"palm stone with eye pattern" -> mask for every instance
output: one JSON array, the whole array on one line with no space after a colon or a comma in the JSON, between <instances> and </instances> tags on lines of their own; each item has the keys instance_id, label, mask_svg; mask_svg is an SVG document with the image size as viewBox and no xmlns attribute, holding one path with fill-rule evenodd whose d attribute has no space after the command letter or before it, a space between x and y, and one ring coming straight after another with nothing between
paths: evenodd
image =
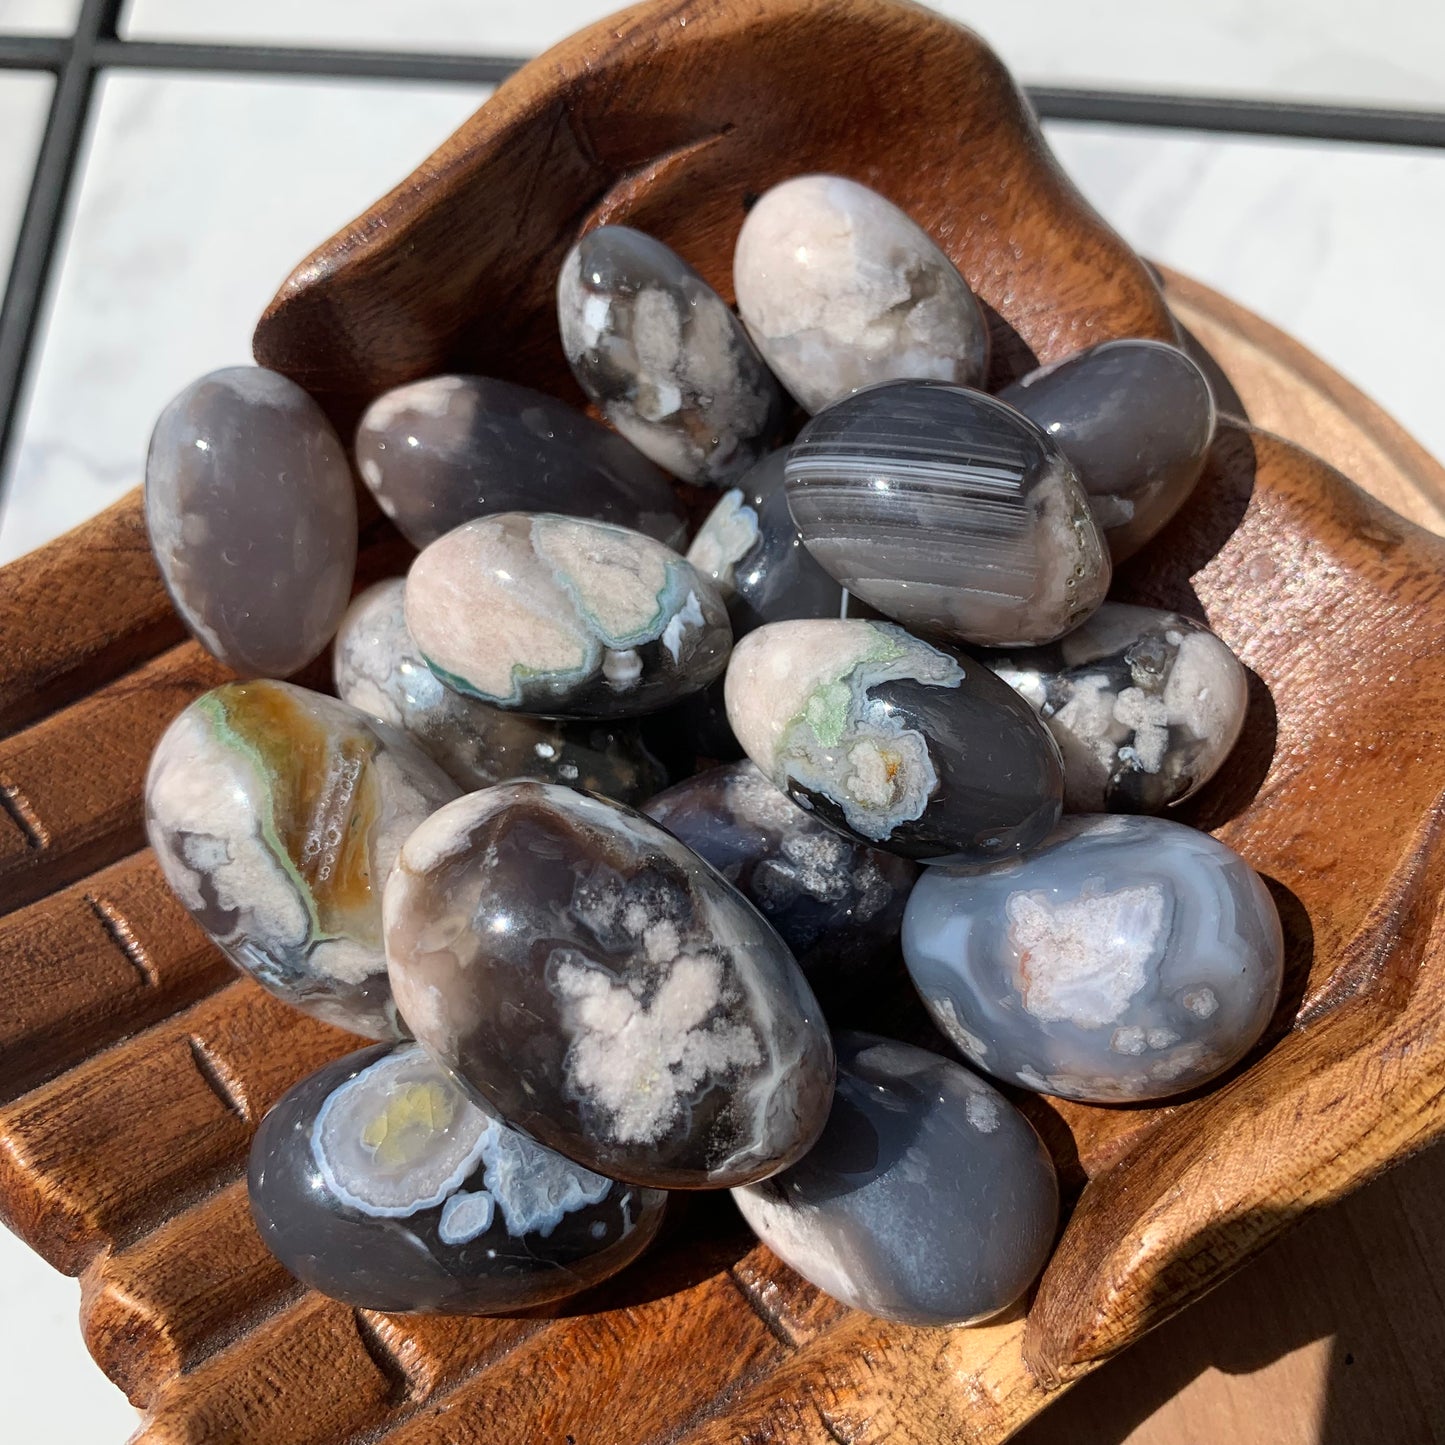
<instances>
[{"instance_id":1,"label":"palm stone with eye pattern","mask_svg":"<svg viewBox=\"0 0 1445 1445\"><path fill-rule=\"evenodd\" d=\"M828 825L860 842L927 862L994 858L1030 848L1047 834L1060 817L1063 775L1057 746L1028 703L979 663L918 639L893 624L861 620L802 620L766 625L740 640L729 665L725 687L729 720L742 747L770 781Z\"/></svg>"},{"instance_id":2,"label":"palm stone with eye pattern","mask_svg":"<svg viewBox=\"0 0 1445 1445\"><path fill-rule=\"evenodd\" d=\"M319 1018L365 1036L389 1039L400 1037L382 946L381 888L405 837L430 813L459 794L457 786L403 734L342 702L289 684L264 680L221 685L192 702L169 726L153 752L145 787L146 828L162 872L182 903L235 964L278 997Z\"/></svg>"},{"instance_id":3,"label":"palm stone with eye pattern","mask_svg":"<svg viewBox=\"0 0 1445 1445\"><path fill-rule=\"evenodd\" d=\"M637 1256L656 1234L666 1205L665 1193L608 1180L535 1143L477 1105L418 1045L409 1043L365 1049L332 1063L292 1087L264 1117L252 1145L248 1180L251 1211L261 1238L273 1255L304 1284L355 1307L379 1310L487 1314L545 1304L579 1292L613 1275Z\"/></svg>"},{"instance_id":4,"label":"palm stone with eye pattern","mask_svg":"<svg viewBox=\"0 0 1445 1445\"><path fill-rule=\"evenodd\" d=\"M359 471L381 508L410 542L422 548L457 526L484 515L515 510L544 510L630 526L670 546L681 546L687 532L666 477L623 438L551 396L508 382L480 376L442 375L409 383L382 394L364 413L354 443Z\"/></svg>"},{"instance_id":5,"label":"palm stone with eye pattern","mask_svg":"<svg viewBox=\"0 0 1445 1445\"><path fill-rule=\"evenodd\" d=\"M426 664L451 689L500 707L547 717L614 718L643 715L700 689L723 671L732 639L726 609L715 588L678 554L638 532L593 521L547 514L504 513L465 524L430 545L415 559L405 584L405 622Z\"/></svg>"},{"instance_id":6,"label":"palm stone with eye pattern","mask_svg":"<svg viewBox=\"0 0 1445 1445\"><path fill-rule=\"evenodd\" d=\"M780 1175L733 1192L740 1211L761 1240L790 1267L833 1298L882 1319L920 1326L969 1325L996 1314L1017 1300L1041 1270L1053 1243L1058 1217L1058 1187L1051 1159L1031 1125L995 1088L954 1061L909 1045L860 1033L844 1033L837 1037L838 1073L833 1109L820 1141L799 1163Z\"/></svg>"},{"instance_id":7,"label":"palm stone with eye pattern","mask_svg":"<svg viewBox=\"0 0 1445 1445\"><path fill-rule=\"evenodd\" d=\"M1238 854L1212 837L1184 825L1151 817L1094 816L1067 818L1046 842L1025 858L988 867L928 870L915 888L906 909L902 943L909 972L933 1019L969 1060L998 1078L1040 1091L1103 1104L1156 1099L1193 1090L1238 1062L1258 1040L1278 1003L1282 982L1283 942L1277 910L1261 879Z\"/></svg>"},{"instance_id":8,"label":"palm stone with eye pattern","mask_svg":"<svg viewBox=\"0 0 1445 1445\"><path fill-rule=\"evenodd\" d=\"M448 689L427 667L406 628L404 613L405 579L395 578L374 585L354 600L336 634L333 671L339 696L364 712L406 732L467 792L515 777L529 776L601 793L622 802L639 803L666 782L665 768L645 747L635 724L567 723L511 713Z\"/></svg>"},{"instance_id":9,"label":"palm stone with eye pattern","mask_svg":"<svg viewBox=\"0 0 1445 1445\"><path fill-rule=\"evenodd\" d=\"M504 1118L542 1143L607 1176L661 1188L721 1188L762 1178L799 1158L820 1131L832 1096L833 1057L817 1003L787 948L764 918L712 868L652 821L619 805L551 785L523 780L475 793L438 811L406 841L384 896L386 949L399 1008L418 1040Z\"/></svg>"}]
</instances>

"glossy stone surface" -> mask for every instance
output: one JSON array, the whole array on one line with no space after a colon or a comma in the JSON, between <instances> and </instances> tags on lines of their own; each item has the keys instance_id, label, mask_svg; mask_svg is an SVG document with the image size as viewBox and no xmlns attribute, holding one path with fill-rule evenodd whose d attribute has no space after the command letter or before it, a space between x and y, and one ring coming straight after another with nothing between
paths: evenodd
<instances>
[{"instance_id":1,"label":"glossy stone surface","mask_svg":"<svg viewBox=\"0 0 1445 1445\"><path fill-rule=\"evenodd\" d=\"M1185 353L1160 341L1127 339L1103 343L1025 377L1000 392L999 397L1039 424L1072 462L1084 486L1097 521L1104 530L1115 563L1123 560L1147 542L1183 504L1198 480L1215 429L1215 405L1204 373Z\"/></svg>"},{"instance_id":2,"label":"glossy stone surface","mask_svg":"<svg viewBox=\"0 0 1445 1445\"><path fill-rule=\"evenodd\" d=\"M720 676L706 687L671 706L641 720L639 728L645 746L663 762L670 779L677 781L690 777L701 768L742 758L743 750L732 731L726 712L724 677Z\"/></svg>"},{"instance_id":3,"label":"glossy stone surface","mask_svg":"<svg viewBox=\"0 0 1445 1445\"><path fill-rule=\"evenodd\" d=\"M661 242L628 227L603 226L586 234L565 257L558 280L558 315L564 352L580 385L611 424L642 452L681 480L720 486L743 471L775 444L788 408L785 397L743 327L725 303L690 266Z\"/></svg>"},{"instance_id":4,"label":"glossy stone surface","mask_svg":"<svg viewBox=\"0 0 1445 1445\"><path fill-rule=\"evenodd\" d=\"M381 1310L481 1314L513 1310L561 1299L611 1276L638 1255L657 1233L667 1195L605 1179L529 1140L480 1108L418 1045L372 1047L336 1061L291 1088L264 1118L252 1146L248 1183L252 1213L261 1238L281 1263L309 1287L357 1307Z\"/></svg>"},{"instance_id":5,"label":"glossy stone surface","mask_svg":"<svg viewBox=\"0 0 1445 1445\"><path fill-rule=\"evenodd\" d=\"M739 234L734 257L734 281L739 313L771 369L805 409L813 413L870 384L901 379L927 379L981 386L988 366L988 329L978 302L952 262L908 215L868 187L836 175L806 175L792 178L768 190L750 210Z\"/></svg>"},{"instance_id":6,"label":"glossy stone surface","mask_svg":"<svg viewBox=\"0 0 1445 1445\"><path fill-rule=\"evenodd\" d=\"M430 812L458 795L456 785L403 734L332 698L277 681L224 684L194 701L168 726L152 756L145 789L147 834L163 872L176 895L233 962L268 990L306 1012L365 1036L391 1039L400 1036L382 949L381 889L404 839Z\"/></svg>"},{"instance_id":7,"label":"glossy stone surface","mask_svg":"<svg viewBox=\"0 0 1445 1445\"><path fill-rule=\"evenodd\" d=\"M983 393L932 382L897 382L859 392L813 417L793 444L786 465L787 497L804 542L822 567L862 600L919 634L986 645L1034 644L1050 641L1078 625L1103 600L1111 575L1108 553L1073 468L1048 436L1010 407Z\"/></svg>"},{"instance_id":8,"label":"glossy stone surface","mask_svg":"<svg viewBox=\"0 0 1445 1445\"><path fill-rule=\"evenodd\" d=\"M1051 645L984 657L985 663L1040 711L1064 757L1066 809L1077 812L1157 812L1190 796L1217 771L1241 734L1248 703L1247 673L1227 646L1201 624L1176 613L1106 602L1079 628Z\"/></svg>"},{"instance_id":9,"label":"glossy stone surface","mask_svg":"<svg viewBox=\"0 0 1445 1445\"><path fill-rule=\"evenodd\" d=\"M429 670L406 628L404 613L405 580L395 577L375 585L354 599L335 636L334 672L338 696L369 715L403 730L467 792L521 776L598 792L622 802L639 803L654 793L667 781L663 765L646 748L635 724L564 723L508 712L449 689Z\"/></svg>"},{"instance_id":10,"label":"glossy stone surface","mask_svg":"<svg viewBox=\"0 0 1445 1445\"><path fill-rule=\"evenodd\" d=\"M680 556L649 537L605 524L547 514L506 513L465 524L427 547L414 562L405 585L405 622L427 665L453 690L497 706L540 715L581 718L641 716L703 687L723 670L732 640L726 610L714 587Z\"/></svg>"},{"instance_id":11,"label":"glossy stone surface","mask_svg":"<svg viewBox=\"0 0 1445 1445\"><path fill-rule=\"evenodd\" d=\"M1053 1164L1031 1125L996 1089L951 1060L905 1044L857 1033L838 1036L838 1076L833 1110L820 1141L799 1164L776 1177L733 1193L740 1210L763 1242L789 1266L835 1299L880 1318L912 1325L937 1326L978 1322L1012 1305L1039 1273L1052 1246L1058 1216L1058 1192Z\"/></svg>"},{"instance_id":12,"label":"glossy stone surface","mask_svg":"<svg viewBox=\"0 0 1445 1445\"><path fill-rule=\"evenodd\" d=\"M227 666L244 675L286 675L302 667L321 651L337 626L350 594L357 549L357 515L350 471L343 446L317 403L298 385L280 374L256 367L232 367L208 374L181 391L160 414L149 444L144 491L146 521L156 561L176 609L197 640Z\"/></svg>"},{"instance_id":13,"label":"glossy stone surface","mask_svg":"<svg viewBox=\"0 0 1445 1445\"><path fill-rule=\"evenodd\" d=\"M622 437L549 395L501 380L467 375L444 375L413 382L387 392L371 404L358 425L355 446L358 470L382 509L418 549L466 522L493 513L523 510L581 516L629 527L676 548L683 544L687 531L666 477Z\"/></svg>"},{"instance_id":14,"label":"glossy stone surface","mask_svg":"<svg viewBox=\"0 0 1445 1445\"><path fill-rule=\"evenodd\" d=\"M906 963L920 994L940 1028L972 1062L1005 1080L1039 1091L1105 1103L1162 1098L1198 1087L1236 1063L1258 1039L1277 1005L1282 981L1283 938L1274 902L1256 873L1225 844L1183 825L1153 817L1067 818L1047 842L1025 858L988 868L926 871L906 909L903 939Z\"/></svg>"},{"instance_id":15,"label":"glossy stone surface","mask_svg":"<svg viewBox=\"0 0 1445 1445\"><path fill-rule=\"evenodd\" d=\"M996 857L1029 848L1045 836L1060 817L1063 771L1056 746L1030 706L980 664L917 639L894 625L861 620L780 622L757 630L738 642L724 684L729 717L740 744L771 782L830 826L857 840L927 862Z\"/></svg>"},{"instance_id":16,"label":"glossy stone surface","mask_svg":"<svg viewBox=\"0 0 1445 1445\"><path fill-rule=\"evenodd\" d=\"M541 1142L608 1176L663 1188L717 1188L755 1181L794 1161L813 1142L826 1117L832 1093L833 1053L815 1000L786 947L760 915L696 855L641 814L555 786L520 781L470 795L437 812L407 840L384 897L386 946L399 1008L417 1037L502 1116Z\"/></svg>"}]
</instances>

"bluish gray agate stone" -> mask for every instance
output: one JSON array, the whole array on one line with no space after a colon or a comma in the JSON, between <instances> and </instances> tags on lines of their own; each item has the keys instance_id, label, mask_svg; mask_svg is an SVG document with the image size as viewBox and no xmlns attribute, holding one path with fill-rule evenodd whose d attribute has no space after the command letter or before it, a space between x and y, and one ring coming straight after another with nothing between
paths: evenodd
<instances>
[{"instance_id":1,"label":"bluish gray agate stone","mask_svg":"<svg viewBox=\"0 0 1445 1445\"><path fill-rule=\"evenodd\" d=\"M733 1191L738 1207L761 1240L788 1265L835 1299L880 1318L912 1325L939 1326L979 1322L1010 1306L1027 1288L1047 1260L1057 1226L1058 1190L1052 1161L1031 1125L995 1088L952 1061L912 1046L862 1034L842 1034L837 1037L838 1077L832 1113L820 1141L795 1167L762 1183Z\"/></svg>"},{"instance_id":2,"label":"bluish gray agate stone","mask_svg":"<svg viewBox=\"0 0 1445 1445\"><path fill-rule=\"evenodd\" d=\"M232 367L208 374L184 389L168 404L155 425L146 462L144 515L161 577L183 621L206 650L243 676L284 676L302 667L319 653L334 632L349 599L357 551L357 512L345 450L320 407L300 386L278 373L255 367Z\"/></svg>"},{"instance_id":3,"label":"bluish gray agate stone","mask_svg":"<svg viewBox=\"0 0 1445 1445\"><path fill-rule=\"evenodd\" d=\"M1074 465L1116 564L1134 553L1167 522L1188 497L1200 475L1214 433L1216 409L1207 380L1197 365L1181 350L1154 340L1122 339L1101 344L1032 373L999 392L999 397L1042 427Z\"/></svg>"},{"instance_id":4,"label":"bluish gray agate stone","mask_svg":"<svg viewBox=\"0 0 1445 1445\"><path fill-rule=\"evenodd\" d=\"M970 1061L1000 1078L1038 1091L1103 1103L1156 1099L1194 1089L1235 1064L1258 1040L1279 1001L1284 947L1276 907L1260 878L1239 855L1210 836L1180 824L1148 817L1066 818L1050 839L1025 858L987 868L927 870L913 891L906 911L902 943L909 972L936 1023Z\"/></svg>"},{"instance_id":5,"label":"bluish gray agate stone","mask_svg":"<svg viewBox=\"0 0 1445 1445\"><path fill-rule=\"evenodd\" d=\"M644 454L683 481L723 486L775 445L788 410L785 396L742 326L725 303L690 266L661 242L628 227L603 226L586 234L564 258L558 281L558 315L564 352L580 385L611 424Z\"/></svg>"},{"instance_id":6,"label":"bluish gray agate stone","mask_svg":"<svg viewBox=\"0 0 1445 1445\"><path fill-rule=\"evenodd\" d=\"M382 510L418 549L460 525L483 515L521 510L581 516L632 528L675 548L684 544L686 529L666 477L623 438L549 395L501 380L468 375L444 375L413 382L386 392L369 406L358 427L355 443L358 471Z\"/></svg>"},{"instance_id":7,"label":"bluish gray agate stone","mask_svg":"<svg viewBox=\"0 0 1445 1445\"><path fill-rule=\"evenodd\" d=\"M538 1145L481 1109L417 1044L368 1048L330 1064L291 1088L264 1118L253 1141L248 1179L251 1211L262 1240L281 1263L307 1286L356 1307L380 1310L487 1314L544 1304L578 1292L611 1276L637 1256L658 1232L667 1195L608 1180Z\"/></svg>"},{"instance_id":8,"label":"bluish gray agate stone","mask_svg":"<svg viewBox=\"0 0 1445 1445\"><path fill-rule=\"evenodd\" d=\"M799 1158L823 1127L832 1094L833 1054L816 1000L783 942L756 910L706 863L652 821L617 804L529 780L477 792L436 813L407 839L384 898L386 949L399 1009L417 1038L504 1118L542 1143L607 1176L662 1188L722 1188L762 1178Z\"/></svg>"}]
</instances>

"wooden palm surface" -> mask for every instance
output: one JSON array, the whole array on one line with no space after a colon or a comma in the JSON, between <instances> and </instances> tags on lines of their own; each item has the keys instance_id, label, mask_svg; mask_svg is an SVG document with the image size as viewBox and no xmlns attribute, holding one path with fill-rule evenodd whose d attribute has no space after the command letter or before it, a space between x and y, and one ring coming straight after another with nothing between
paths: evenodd
<instances>
[{"instance_id":1,"label":"wooden palm surface","mask_svg":"<svg viewBox=\"0 0 1445 1445\"><path fill-rule=\"evenodd\" d=\"M1233 417L1224 423L1197 495L1148 553L1121 570L1116 594L1204 615L1255 673L1249 724L1227 772L1191 808L1272 880L1288 934L1290 986L1268 1046L1216 1091L1164 1109L1108 1109L1044 1100L1030 1104L1058 1159L1073 1212L1029 1309L977 1330L923 1331L882 1324L835 1306L750 1243L724 1200L691 1199L647 1261L554 1319L416 1319L348 1309L301 1290L265 1253L248 1220L241 1172L253 1126L285 1086L355 1043L237 981L166 890L142 837L139 790L148 751L176 710L226 673L182 634L149 559L137 497L0 573L0 1215L48 1260L83 1279L82 1325L95 1358L146 1412L146 1442L535 1441L997 1442L1042 1408L1055 1391L1194 1298L1309 1209L1332 1200L1442 1132L1443 848L1445 543L1401 515L1441 528L1445 473L1366 400L1285 338L1197 285L1169 277L1173 310L1212 353L1233 411L1308 443L1390 506L1299 447ZM631 221L667 238L727 293L727 258L749 194L799 169L841 170L884 189L934 232L994 312L999 377L1110 336L1176 334L1156 282L1058 174L1009 78L975 38L924 11L888 0L646 5L582 34L523 71L405 184L296 271L257 329L257 357L313 387L343 425L382 386L444 367L486 370L573 397L550 317L554 264L579 229L604 218ZM363 574L401 570L406 553L379 522L367 533Z\"/></svg>"}]
</instances>

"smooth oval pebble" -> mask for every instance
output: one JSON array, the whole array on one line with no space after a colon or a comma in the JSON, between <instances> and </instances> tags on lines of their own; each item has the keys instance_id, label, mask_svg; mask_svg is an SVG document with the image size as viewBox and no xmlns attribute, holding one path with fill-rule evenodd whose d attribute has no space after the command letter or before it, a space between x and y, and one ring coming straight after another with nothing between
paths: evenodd
<instances>
[{"instance_id":1,"label":"smooth oval pebble","mask_svg":"<svg viewBox=\"0 0 1445 1445\"><path fill-rule=\"evenodd\" d=\"M1058 1223L1058 1188L1052 1161L1030 1123L995 1088L952 1061L913 1046L862 1034L838 1035L838 1075L833 1109L821 1140L795 1167L766 1181L733 1192L748 1225L779 1258L825 1293L873 1316L910 1325L937 1326L975 1323L1006 1309L1026 1290L1047 1259Z\"/></svg>"},{"instance_id":2,"label":"smooth oval pebble","mask_svg":"<svg viewBox=\"0 0 1445 1445\"><path fill-rule=\"evenodd\" d=\"M906 909L903 940L908 971L936 1023L971 1061L997 1077L1042 1092L1105 1103L1162 1098L1200 1086L1237 1062L1258 1040L1279 1001L1284 946L1277 910L1261 879L1238 854L1205 833L1157 818L1096 816L1065 819L1050 839L1026 858L988 868L926 871Z\"/></svg>"},{"instance_id":3,"label":"smooth oval pebble","mask_svg":"<svg viewBox=\"0 0 1445 1445\"><path fill-rule=\"evenodd\" d=\"M1056 745L1027 702L980 664L915 638L895 625L862 620L811 620L770 624L742 638L734 652L724 684L728 714L738 741L768 779L827 824L862 842L929 862L992 857L1027 849L1042 839L1059 819L1063 772Z\"/></svg>"},{"instance_id":4,"label":"smooth oval pebble","mask_svg":"<svg viewBox=\"0 0 1445 1445\"><path fill-rule=\"evenodd\" d=\"M549 514L507 513L470 522L432 543L414 561L406 582L405 622L427 665L451 689L501 707L547 716L586 718L629 717L653 711L705 686L724 669L732 638L725 607L712 584L676 553L639 533L601 523Z\"/></svg>"},{"instance_id":5,"label":"smooth oval pebble","mask_svg":"<svg viewBox=\"0 0 1445 1445\"><path fill-rule=\"evenodd\" d=\"M739 313L771 369L805 409L814 413L867 385L899 379L929 379L980 386L987 372L989 345L987 324L975 296L952 262L908 215L868 187L835 175L804 175L775 185L752 206L741 228L734 256L734 281Z\"/></svg>"},{"instance_id":6,"label":"smooth oval pebble","mask_svg":"<svg viewBox=\"0 0 1445 1445\"><path fill-rule=\"evenodd\" d=\"M1116 564L1133 554L1169 520L1189 496L1199 478L1214 433L1216 414L1211 389L1201 369L1180 349L1151 339L1123 339L1104 343L1029 374L997 394L1044 429L1074 465Z\"/></svg>"},{"instance_id":7,"label":"smooth oval pebble","mask_svg":"<svg viewBox=\"0 0 1445 1445\"><path fill-rule=\"evenodd\" d=\"M1111 574L1108 552L1076 475L1061 451L1038 427L1001 401L980 392L933 382L897 382L859 392L811 418L791 448L786 465L786 495L803 540L822 567L864 602L921 635L990 646L1049 642L1081 623L1105 597Z\"/></svg>"},{"instance_id":8,"label":"smooth oval pebble","mask_svg":"<svg viewBox=\"0 0 1445 1445\"><path fill-rule=\"evenodd\" d=\"M416 1044L365 1049L332 1063L289 1089L262 1121L252 1146L248 1178L251 1212L266 1248L305 1285L355 1307L380 1310L486 1314L540 1305L572 1295L613 1275L638 1255L658 1231L667 1195L606 1179L538 1145L483 1110Z\"/></svg>"},{"instance_id":9,"label":"smooth oval pebble","mask_svg":"<svg viewBox=\"0 0 1445 1445\"><path fill-rule=\"evenodd\" d=\"M776 443L788 408L783 393L742 326L725 303L690 266L661 242L628 227L604 226L591 231L571 248L561 266L557 295L562 346L575 378L605 418L640 451L683 481L720 486L743 471Z\"/></svg>"},{"instance_id":10,"label":"smooth oval pebble","mask_svg":"<svg viewBox=\"0 0 1445 1445\"><path fill-rule=\"evenodd\" d=\"M433 810L457 796L457 786L405 736L342 702L286 683L263 680L222 685L194 701L170 724L153 753L145 785L146 829L161 869L178 898L234 963L268 990L305 1012L367 1037L400 1037L382 946L381 888L404 839Z\"/></svg>"},{"instance_id":11,"label":"smooth oval pebble","mask_svg":"<svg viewBox=\"0 0 1445 1445\"><path fill-rule=\"evenodd\" d=\"M832 1091L833 1055L816 1001L786 947L758 912L698 857L648 818L600 799L536 782L514 782L468 796L434 814L406 842L385 893L386 948L399 1008L418 1039L509 1123L601 1174L661 1188L719 1188L753 1181L790 1164L814 1141L826 1117Z\"/></svg>"},{"instance_id":12,"label":"smooth oval pebble","mask_svg":"<svg viewBox=\"0 0 1445 1445\"><path fill-rule=\"evenodd\" d=\"M1247 673L1230 649L1206 627L1177 613L1106 602L1081 627L1047 646L984 656L985 663L1040 711L1064 758L1065 809L1076 812L1156 812L1190 797L1219 769L1240 735L1248 706Z\"/></svg>"},{"instance_id":13,"label":"smooth oval pebble","mask_svg":"<svg viewBox=\"0 0 1445 1445\"><path fill-rule=\"evenodd\" d=\"M357 511L345 450L320 407L298 384L277 373L257 367L232 367L210 373L185 388L165 408L154 427L146 462L144 497L146 523L158 567L176 609L197 640L219 660L242 675L287 675L314 659L333 634L349 599L357 551Z\"/></svg>"},{"instance_id":14,"label":"smooth oval pebble","mask_svg":"<svg viewBox=\"0 0 1445 1445\"><path fill-rule=\"evenodd\" d=\"M581 516L629 527L676 548L684 544L687 530L665 476L623 438L549 395L501 380L469 375L442 375L410 383L386 392L369 406L358 426L355 445L358 469L382 510L418 549L466 522L493 513L526 510Z\"/></svg>"},{"instance_id":15,"label":"smooth oval pebble","mask_svg":"<svg viewBox=\"0 0 1445 1445\"><path fill-rule=\"evenodd\" d=\"M334 650L334 676L339 697L366 713L404 731L467 792L523 775L597 792L622 802L639 804L667 781L664 768L643 743L635 726L627 724L567 723L521 715L460 694L445 686L428 668L407 629L404 616L405 580L395 578L373 585L353 601L338 630Z\"/></svg>"}]
</instances>

